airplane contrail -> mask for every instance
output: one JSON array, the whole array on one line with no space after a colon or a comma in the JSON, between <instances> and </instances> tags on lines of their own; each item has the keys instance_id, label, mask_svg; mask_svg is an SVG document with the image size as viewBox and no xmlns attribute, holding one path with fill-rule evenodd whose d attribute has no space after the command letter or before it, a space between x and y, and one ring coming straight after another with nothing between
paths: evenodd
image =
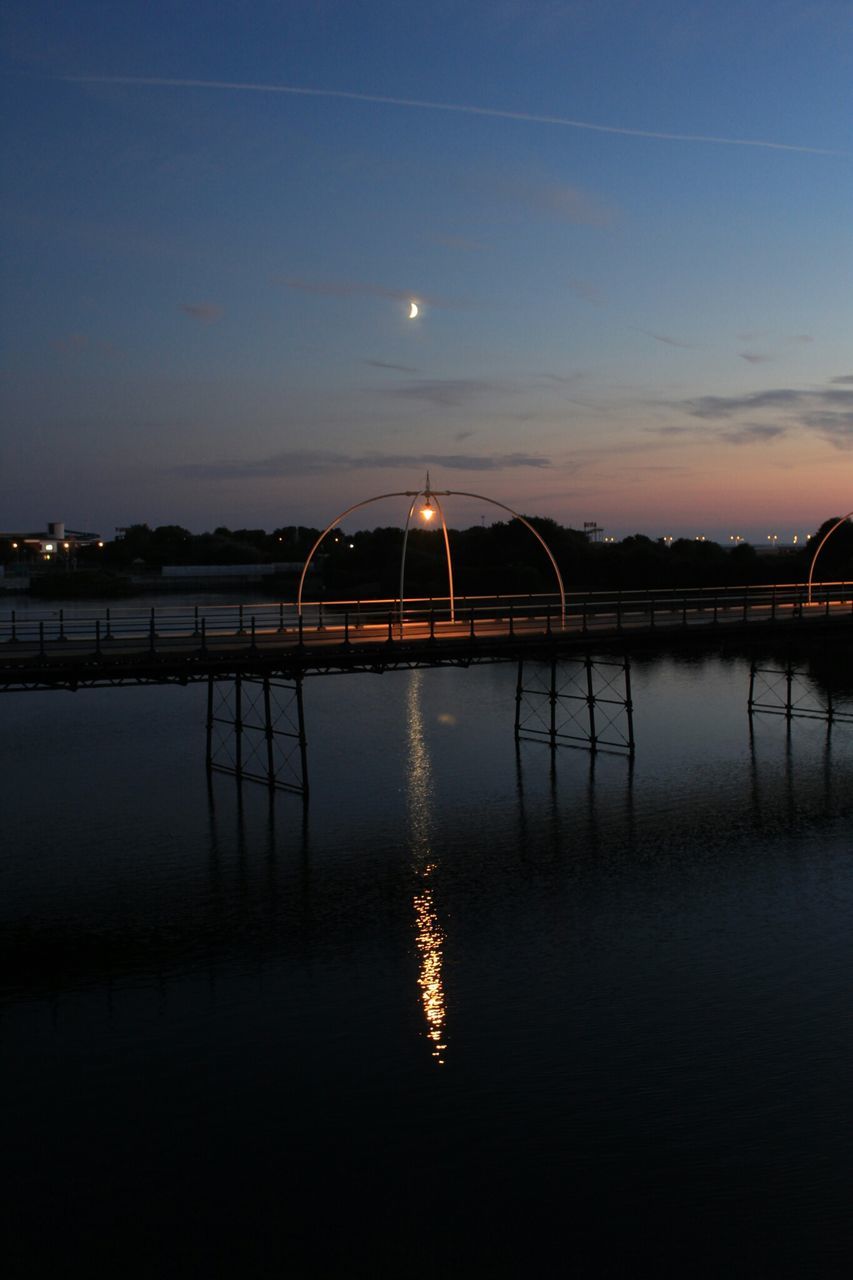
<instances>
[{"instance_id":1,"label":"airplane contrail","mask_svg":"<svg viewBox=\"0 0 853 1280\"><path fill-rule=\"evenodd\" d=\"M355 92L345 90L312 88L291 85L125 76L61 76L61 80L70 83L182 88L276 94L346 100L424 110L449 112L569 128L639 138L759 148L819 155L847 156L848 152L763 140L734 138L710 135L645 130L593 123L559 116L537 114L464 104L449 103Z\"/></svg>"}]
</instances>

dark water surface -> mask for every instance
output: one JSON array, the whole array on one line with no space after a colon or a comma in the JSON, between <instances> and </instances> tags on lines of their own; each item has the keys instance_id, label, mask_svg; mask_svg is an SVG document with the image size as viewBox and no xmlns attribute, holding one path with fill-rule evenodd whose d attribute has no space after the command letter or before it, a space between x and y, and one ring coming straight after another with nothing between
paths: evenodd
<instances>
[{"instance_id":1,"label":"dark water surface","mask_svg":"<svg viewBox=\"0 0 853 1280\"><path fill-rule=\"evenodd\" d=\"M304 822L300 800L216 775L209 788L203 765L205 690L199 687L4 695L1 702L4 1156L13 1213L4 1251L16 1274L321 1276L328 1275L847 1275L852 1246L853 727L757 716L752 739L746 712L748 661L714 654L634 663L637 760L561 750L553 768L547 747L512 742L515 670L505 667L311 679L305 684L313 799ZM844 653L822 658L826 671L847 670Z\"/></svg>"}]
</instances>

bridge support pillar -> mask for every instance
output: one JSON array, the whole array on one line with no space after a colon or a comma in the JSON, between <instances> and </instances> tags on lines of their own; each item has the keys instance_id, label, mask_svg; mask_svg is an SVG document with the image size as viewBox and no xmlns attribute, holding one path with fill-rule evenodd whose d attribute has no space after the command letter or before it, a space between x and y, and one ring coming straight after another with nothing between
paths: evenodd
<instances>
[{"instance_id":1,"label":"bridge support pillar","mask_svg":"<svg viewBox=\"0 0 853 1280\"><path fill-rule=\"evenodd\" d=\"M261 782L273 789L288 791L308 797L307 749L301 676L289 680L236 673L226 678L208 677L206 764L208 770L232 775L238 779Z\"/></svg>"},{"instance_id":2,"label":"bridge support pillar","mask_svg":"<svg viewBox=\"0 0 853 1280\"><path fill-rule=\"evenodd\" d=\"M629 658L613 661L594 659L588 655L579 657L553 655L545 660L519 660L516 692L515 739L546 742L553 750L562 745L588 748L593 752L600 750L623 751L632 757L635 750Z\"/></svg>"},{"instance_id":3,"label":"bridge support pillar","mask_svg":"<svg viewBox=\"0 0 853 1280\"><path fill-rule=\"evenodd\" d=\"M747 710L752 724L754 713L766 713L784 716L789 723L795 718L801 718L826 721L829 727L835 722L853 724L853 712L835 705L829 688L821 692L817 684L810 679L807 672L789 662L783 666L767 667L751 662Z\"/></svg>"}]
</instances>

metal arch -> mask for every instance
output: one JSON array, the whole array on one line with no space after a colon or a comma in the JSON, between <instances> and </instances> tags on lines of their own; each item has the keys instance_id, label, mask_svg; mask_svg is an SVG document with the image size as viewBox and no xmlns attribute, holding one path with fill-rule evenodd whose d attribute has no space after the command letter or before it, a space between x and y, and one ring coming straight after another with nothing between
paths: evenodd
<instances>
[{"instance_id":1,"label":"metal arch","mask_svg":"<svg viewBox=\"0 0 853 1280\"><path fill-rule=\"evenodd\" d=\"M334 520L329 523L319 536L309 552L304 564L300 578L297 595L297 613L300 617L302 613L302 595L305 578L312 559L321 543L331 530L351 512L376 502L389 498L403 496L418 497L420 493L412 491L400 491L376 496L359 502L352 505L339 514Z\"/></svg>"},{"instance_id":2,"label":"metal arch","mask_svg":"<svg viewBox=\"0 0 853 1280\"><path fill-rule=\"evenodd\" d=\"M409 532L411 519L420 494L415 494L410 505L405 524L402 549L400 573L399 594L398 598L400 614L400 622L402 627L402 622L404 591L404 581L407 546Z\"/></svg>"},{"instance_id":3,"label":"metal arch","mask_svg":"<svg viewBox=\"0 0 853 1280\"><path fill-rule=\"evenodd\" d=\"M331 530L350 513L379 501L394 497L411 497L413 501L407 518L401 569L401 589L400 606L402 610L403 577L405 557L405 544L408 533L408 527L417 499L421 496L437 499L437 492L428 485L426 489L393 492L380 495L352 504L327 525L315 542L308 554L300 578L297 595L297 615L302 616L302 596L305 578L311 561L319 546ZM566 607L566 595L562 576L556 561L545 540L526 518L509 506L487 496L467 491L441 490L440 496L463 496L486 502L507 512L514 518L519 520L533 535L543 548L554 570L558 585L561 603L561 626L565 627ZM435 501L440 514L444 536L448 568L451 614L452 619L455 613L455 600L453 586L452 563L447 529L441 504Z\"/></svg>"},{"instance_id":4,"label":"metal arch","mask_svg":"<svg viewBox=\"0 0 853 1280\"><path fill-rule=\"evenodd\" d=\"M464 491L442 491L447 496L464 496L487 502L508 512L517 519L530 531L543 547L551 563L557 579L561 603L561 626L565 626L566 604L566 596L563 580L557 563L550 549L544 539L526 518L505 504L482 495Z\"/></svg>"},{"instance_id":5,"label":"metal arch","mask_svg":"<svg viewBox=\"0 0 853 1280\"><path fill-rule=\"evenodd\" d=\"M450 619L451 623L455 622L455 600L452 563L448 532L442 507L427 480L427 487L414 494L407 516L404 533L400 575L399 598L399 603L401 626L405 599L404 590L404 581L407 545L411 519L419 498L424 497L427 501L434 500L439 513L444 540L447 564L450 605Z\"/></svg>"},{"instance_id":6,"label":"metal arch","mask_svg":"<svg viewBox=\"0 0 853 1280\"><path fill-rule=\"evenodd\" d=\"M455 598L452 563L448 531L442 507L436 495L431 490L428 496L434 499L440 517L445 546L448 574L451 622L455 622Z\"/></svg>"},{"instance_id":7,"label":"metal arch","mask_svg":"<svg viewBox=\"0 0 853 1280\"><path fill-rule=\"evenodd\" d=\"M837 521L827 532L821 540L814 554L809 568L807 601L810 606L812 603L812 593L813 573L816 561L824 545L830 536L847 520L853 517L853 511L851 511Z\"/></svg>"}]
</instances>

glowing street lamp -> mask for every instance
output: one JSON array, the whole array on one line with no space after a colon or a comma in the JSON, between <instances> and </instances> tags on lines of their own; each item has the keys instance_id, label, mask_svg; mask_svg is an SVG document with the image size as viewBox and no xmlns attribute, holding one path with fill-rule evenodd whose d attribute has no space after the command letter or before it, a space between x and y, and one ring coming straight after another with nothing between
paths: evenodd
<instances>
[{"instance_id":1,"label":"glowing street lamp","mask_svg":"<svg viewBox=\"0 0 853 1280\"><path fill-rule=\"evenodd\" d=\"M301 619L304 582L312 560L324 538L349 514L375 502L395 497L408 497L412 499L407 516L404 534L401 567L399 603L401 628L404 602L404 581L406 550L410 524L419 500L424 499L418 512L425 523L429 523L438 515L444 539L448 573L448 583L451 621L455 621L455 598L449 536L442 508L435 491L431 489L428 472L424 488L416 491L399 491L377 495L353 504L340 513L317 537L304 562L297 590L297 614ZM566 597L564 584L556 559L544 538L526 518L509 506L485 495L466 491L442 490L441 496L456 496L486 502L508 513L526 527L542 547L550 562L556 577L560 598L560 610L561 626L565 626L566 612Z\"/></svg>"}]
</instances>

